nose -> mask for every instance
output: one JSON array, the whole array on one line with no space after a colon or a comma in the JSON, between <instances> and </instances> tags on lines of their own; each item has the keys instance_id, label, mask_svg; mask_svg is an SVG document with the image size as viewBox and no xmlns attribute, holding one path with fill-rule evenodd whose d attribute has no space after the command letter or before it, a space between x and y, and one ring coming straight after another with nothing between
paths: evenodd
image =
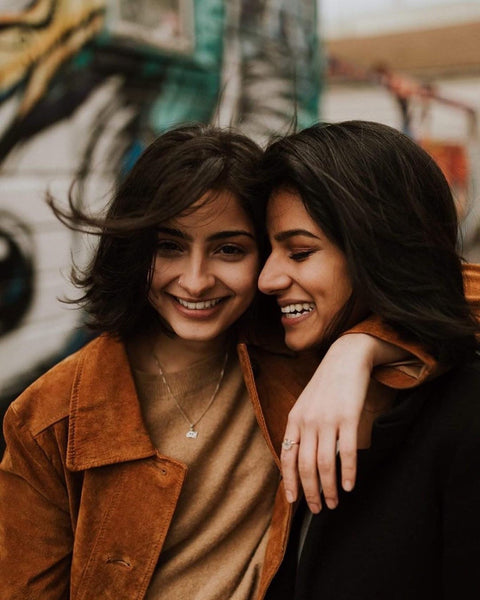
<instances>
[{"instance_id":1,"label":"nose","mask_svg":"<svg viewBox=\"0 0 480 600\"><path fill-rule=\"evenodd\" d=\"M282 268L282 264L280 260L277 259L274 253L271 253L267 260L259 275L258 284L260 291L266 294L276 294L288 288L290 284L290 278L286 272L285 268Z\"/></svg>"},{"instance_id":2,"label":"nose","mask_svg":"<svg viewBox=\"0 0 480 600\"><path fill-rule=\"evenodd\" d=\"M215 276L209 267L208 261L202 256L190 256L186 262L182 271L178 279L178 284L186 293L191 298L200 298L214 286L216 281Z\"/></svg>"}]
</instances>

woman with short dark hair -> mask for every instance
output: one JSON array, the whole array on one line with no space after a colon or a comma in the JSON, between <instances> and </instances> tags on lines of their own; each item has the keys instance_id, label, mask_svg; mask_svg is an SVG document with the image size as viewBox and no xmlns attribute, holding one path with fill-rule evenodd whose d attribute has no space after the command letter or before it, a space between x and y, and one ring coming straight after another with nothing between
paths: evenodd
<instances>
[{"instance_id":1,"label":"woman with short dark hair","mask_svg":"<svg viewBox=\"0 0 480 600\"><path fill-rule=\"evenodd\" d=\"M387 126L372 122L353 121L334 124L320 124L277 141L266 150L264 161L265 184L270 196L267 209L267 225L272 251L259 277L260 290L275 297L280 308L287 346L299 351L317 349L322 353L348 328L373 312L412 342L423 343L436 358L454 366L449 372L413 392L399 392L371 382L359 427L359 461L356 488L348 494L342 491L336 511L325 510L311 519L300 556L295 591L287 585L276 589L275 599L293 597L298 600L395 599L421 600L458 597L459 590L465 589L472 598L480 594L477 571L480 548L480 405L480 366L477 339L480 328L465 299L457 236L458 226L454 200L444 176L431 157L408 137ZM289 458L298 460L299 468L305 468L301 447L288 449ZM302 304L302 311L292 311L292 301Z\"/></svg>"}]
</instances>

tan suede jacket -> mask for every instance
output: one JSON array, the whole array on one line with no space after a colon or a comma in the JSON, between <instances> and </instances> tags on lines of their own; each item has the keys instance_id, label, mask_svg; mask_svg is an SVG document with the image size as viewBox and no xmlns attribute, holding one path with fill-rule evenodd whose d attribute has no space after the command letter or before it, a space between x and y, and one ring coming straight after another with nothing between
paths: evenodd
<instances>
[{"instance_id":1,"label":"tan suede jacket","mask_svg":"<svg viewBox=\"0 0 480 600\"><path fill-rule=\"evenodd\" d=\"M101 336L42 376L10 406L3 424L7 448L0 469L0 587L2 600L139 600L144 598L171 521L186 472L186 466L167 456L160 455L153 446L145 429L124 345L108 336ZM246 385L259 425L278 466L280 447L289 411L317 364L313 357L298 359L239 344L238 351ZM288 535L292 509L286 501L280 485L275 501L259 596L263 596L282 559ZM408 374L397 373L391 378L394 384L407 386L416 383ZM424 356L423 380L433 364ZM374 321L369 333L382 333Z\"/></svg>"}]
</instances>

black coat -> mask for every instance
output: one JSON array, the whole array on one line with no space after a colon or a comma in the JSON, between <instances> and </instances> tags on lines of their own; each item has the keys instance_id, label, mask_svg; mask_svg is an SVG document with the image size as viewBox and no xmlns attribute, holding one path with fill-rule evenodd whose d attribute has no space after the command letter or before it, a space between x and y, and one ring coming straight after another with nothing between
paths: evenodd
<instances>
[{"instance_id":1,"label":"black coat","mask_svg":"<svg viewBox=\"0 0 480 600\"><path fill-rule=\"evenodd\" d=\"M401 394L394 408L376 420L372 433L372 445L369 450L359 451L357 485L351 493L341 493L338 507L334 510L323 509L311 522L298 566L294 593L287 581L292 579L287 567L294 562L286 560L284 573L280 572L275 585L274 599L319 600L429 600L467 598L480 598L480 361L477 360L411 392ZM294 548L290 548L290 557L294 556Z\"/></svg>"}]
</instances>

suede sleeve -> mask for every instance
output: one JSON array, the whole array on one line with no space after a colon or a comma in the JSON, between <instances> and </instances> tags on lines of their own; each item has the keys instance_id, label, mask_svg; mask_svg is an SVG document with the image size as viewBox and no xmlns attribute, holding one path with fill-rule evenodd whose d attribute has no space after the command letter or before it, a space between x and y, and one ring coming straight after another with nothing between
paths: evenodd
<instances>
[{"instance_id":1,"label":"suede sleeve","mask_svg":"<svg viewBox=\"0 0 480 600\"><path fill-rule=\"evenodd\" d=\"M421 345L404 340L396 331L387 325L378 316L371 316L345 333L366 333L403 349L414 357L413 359L379 366L374 370L373 375L378 381L392 388L401 389L414 387L423 383L429 379L433 378L445 371L445 366L438 363ZM464 264L463 270L465 294L475 316L480 320L480 264Z\"/></svg>"},{"instance_id":2,"label":"suede sleeve","mask_svg":"<svg viewBox=\"0 0 480 600\"><path fill-rule=\"evenodd\" d=\"M66 489L53 462L47 457L48 444L42 447L31 433L11 406L5 415L4 426L7 449L0 465L0 581L1 597L10 600L63 600L69 596L69 579L71 555L73 544L73 535Z\"/></svg>"}]
</instances>

